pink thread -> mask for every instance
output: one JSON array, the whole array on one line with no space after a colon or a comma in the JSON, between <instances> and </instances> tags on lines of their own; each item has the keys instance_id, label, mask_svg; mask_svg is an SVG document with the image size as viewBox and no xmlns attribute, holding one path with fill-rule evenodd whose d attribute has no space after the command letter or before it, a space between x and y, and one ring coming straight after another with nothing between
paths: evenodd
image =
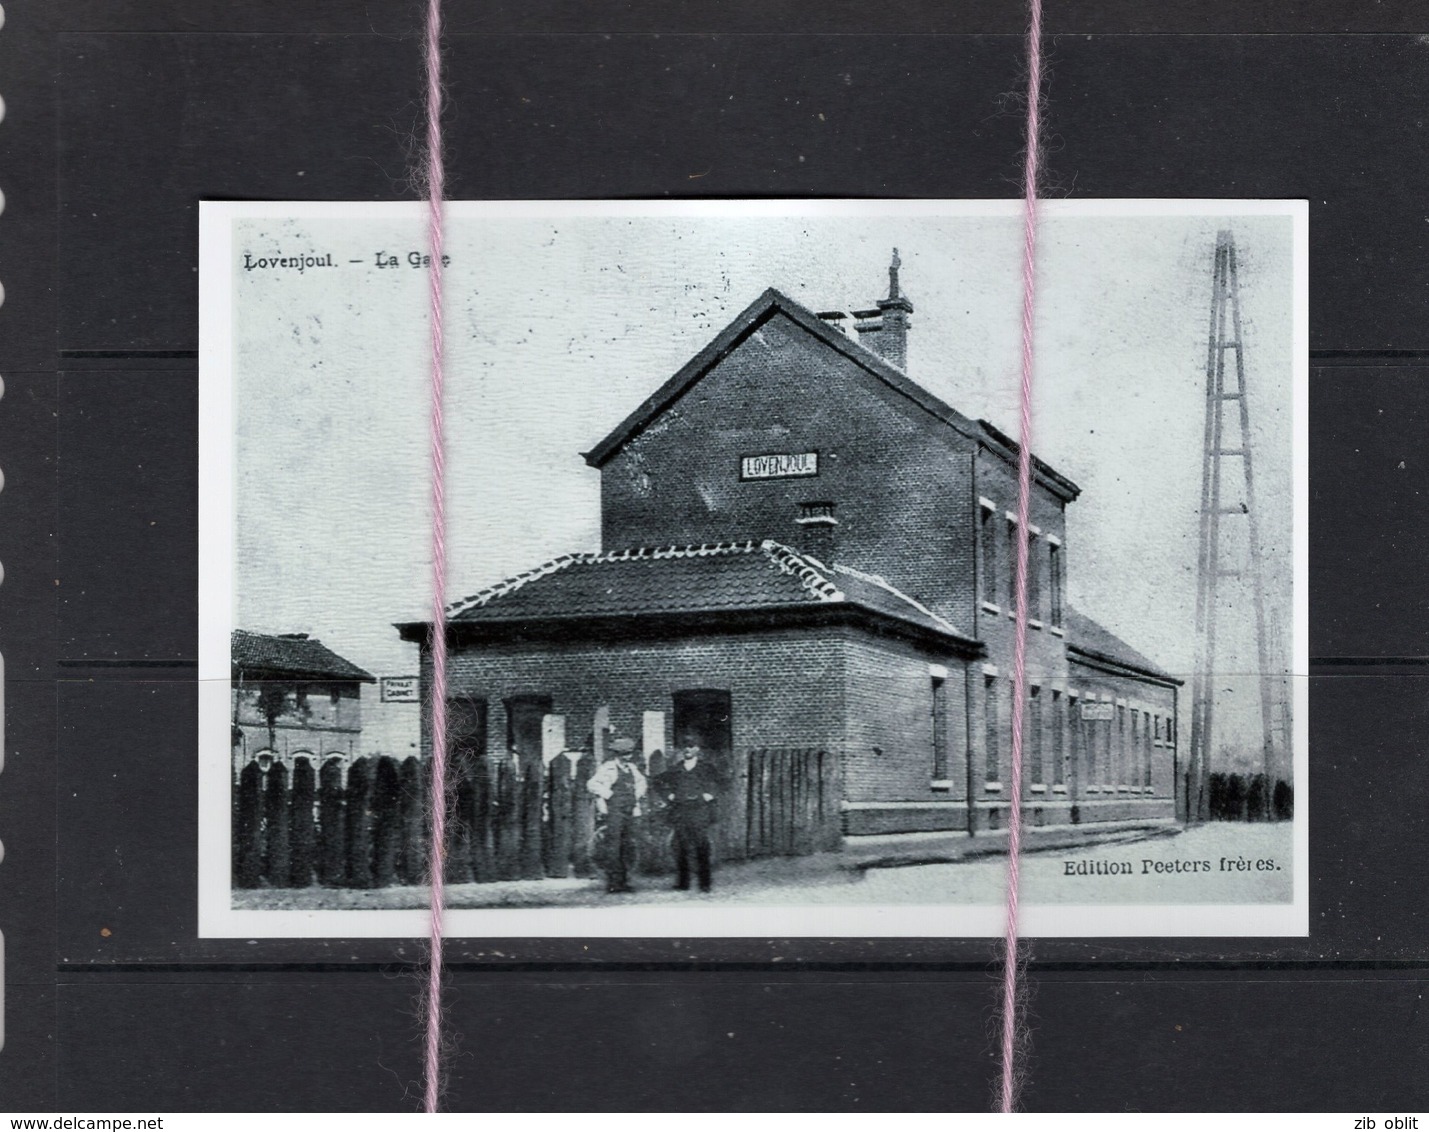
<instances>
[{"instance_id":1,"label":"pink thread","mask_svg":"<svg viewBox=\"0 0 1429 1132\"><path fill-rule=\"evenodd\" d=\"M443 940L445 837L447 802L447 735L446 702L447 663L445 602L446 572L444 417L443 252L444 242L444 165L442 131L441 41L442 23L441 0L429 0L425 42L427 145L425 173L428 193L429 281L431 344L431 400L430 429L432 488L432 549L433 611L430 644L432 672L430 699L431 733L430 951L426 991L425 1074L424 1111L436 1113L441 1089Z\"/></svg>"},{"instance_id":2,"label":"pink thread","mask_svg":"<svg viewBox=\"0 0 1429 1132\"><path fill-rule=\"evenodd\" d=\"M1026 703L1026 648L1028 609L1028 586L1032 427L1031 406L1034 355L1035 259L1037 228L1037 188L1040 140L1039 106L1042 64L1040 43L1042 14L1042 0L1030 0L1030 23L1028 37L1028 89L1027 140L1023 182L1024 222L1022 341L1018 483L1018 530L1015 587L1015 636L1013 672L1011 804L1009 808L1008 873L1002 1013L1002 1075L999 1110L1006 1113L1014 1112L1019 1074L1016 1057L1019 1043L1018 976L1018 909L1022 823L1023 751L1023 721Z\"/></svg>"}]
</instances>

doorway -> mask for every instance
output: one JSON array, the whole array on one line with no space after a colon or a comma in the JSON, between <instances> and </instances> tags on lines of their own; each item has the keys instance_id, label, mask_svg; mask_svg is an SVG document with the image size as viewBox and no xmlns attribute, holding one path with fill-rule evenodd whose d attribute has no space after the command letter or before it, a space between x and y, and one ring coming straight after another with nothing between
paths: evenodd
<instances>
[{"instance_id":1,"label":"doorway","mask_svg":"<svg viewBox=\"0 0 1429 1132\"><path fill-rule=\"evenodd\" d=\"M447 699L447 730L449 755L457 763L463 765L474 765L486 754L487 738L487 702L484 698L462 695L456 695Z\"/></svg>"},{"instance_id":2,"label":"doorway","mask_svg":"<svg viewBox=\"0 0 1429 1132\"><path fill-rule=\"evenodd\" d=\"M514 750L520 754L523 762L533 759L539 761L542 755L542 719L552 711L552 698L548 695L524 695L507 699L505 703L507 718L507 752Z\"/></svg>"},{"instance_id":3,"label":"doorway","mask_svg":"<svg viewBox=\"0 0 1429 1132\"><path fill-rule=\"evenodd\" d=\"M695 742L717 767L729 769L732 751L732 708L731 695L728 691L715 689L693 689L673 693L673 740L677 749Z\"/></svg>"}]
</instances>

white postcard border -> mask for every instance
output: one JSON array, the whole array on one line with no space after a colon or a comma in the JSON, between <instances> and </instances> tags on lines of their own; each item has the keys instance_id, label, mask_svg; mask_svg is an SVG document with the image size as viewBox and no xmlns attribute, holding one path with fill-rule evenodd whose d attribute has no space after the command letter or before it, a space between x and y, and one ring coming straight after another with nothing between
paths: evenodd
<instances>
[{"instance_id":1,"label":"white postcard border","mask_svg":"<svg viewBox=\"0 0 1429 1132\"><path fill-rule=\"evenodd\" d=\"M260 218L421 220L427 207L422 202L202 202L200 206L199 637L199 938L425 938L431 925L426 910L238 910L231 908L230 689L230 636L233 625L234 508L232 227L235 220ZM1043 216L1286 216L1293 223L1293 475L1294 509L1293 618L1294 764L1293 902L1281 905L1023 905L1019 930L1028 937L1304 937L1309 931L1308 708L1308 202L1292 200L1112 200L1041 201ZM788 937L994 937L1003 934L1005 914L1001 905L814 906L720 906L606 907L448 910L443 924L448 938L597 937L769 938ZM689 200L578 202L512 201L447 203L451 218L845 216L1017 216L1020 201Z\"/></svg>"}]
</instances>

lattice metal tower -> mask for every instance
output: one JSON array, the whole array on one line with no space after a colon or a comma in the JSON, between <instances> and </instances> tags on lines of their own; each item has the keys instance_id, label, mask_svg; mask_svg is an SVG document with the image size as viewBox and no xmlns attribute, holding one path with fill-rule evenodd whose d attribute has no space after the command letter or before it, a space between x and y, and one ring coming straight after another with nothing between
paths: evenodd
<instances>
[{"instance_id":1,"label":"lattice metal tower","mask_svg":"<svg viewBox=\"0 0 1429 1132\"><path fill-rule=\"evenodd\" d=\"M1197 657L1192 690L1192 708L1186 808L1191 821L1208 818L1209 776L1214 755L1216 701L1224 675L1217 666L1217 634L1223 579L1241 582L1226 592L1243 600L1247 588L1253 609L1262 732L1262 753L1266 805L1275 781L1274 696L1269 662L1261 548L1258 531L1249 406L1237 274L1236 249L1232 232L1220 231L1216 245L1206 371L1206 406L1196 608ZM1227 525L1244 521L1245 548L1239 566L1227 566ZM1237 409L1228 415L1225 408L1232 402Z\"/></svg>"}]
</instances>

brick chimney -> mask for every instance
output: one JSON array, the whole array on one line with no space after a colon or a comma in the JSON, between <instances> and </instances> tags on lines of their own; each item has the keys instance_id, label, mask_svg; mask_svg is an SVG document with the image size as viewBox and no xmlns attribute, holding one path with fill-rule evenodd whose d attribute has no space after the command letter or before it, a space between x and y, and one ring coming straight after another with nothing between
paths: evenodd
<instances>
[{"instance_id":1,"label":"brick chimney","mask_svg":"<svg viewBox=\"0 0 1429 1132\"><path fill-rule=\"evenodd\" d=\"M898 252L894 247L889 272L889 292L887 298L878 300L875 309L854 311L855 327L860 343L901 369L907 369L907 336L914 305L900 290L899 273L901 262Z\"/></svg>"},{"instance_id":2,"label":"brick chimney","mask_svg":"<svg viewBox=\"0 0 1429 1132\"><path fill-rule=\"evenodd\" d=\"M816 559L827 567L833 565L836 548L838 520L835 516L836 503L827 501L808 501L799 504L800 513L796 521L800 529L799 548L802 552Z\"/></svg>"}]
</instances>

